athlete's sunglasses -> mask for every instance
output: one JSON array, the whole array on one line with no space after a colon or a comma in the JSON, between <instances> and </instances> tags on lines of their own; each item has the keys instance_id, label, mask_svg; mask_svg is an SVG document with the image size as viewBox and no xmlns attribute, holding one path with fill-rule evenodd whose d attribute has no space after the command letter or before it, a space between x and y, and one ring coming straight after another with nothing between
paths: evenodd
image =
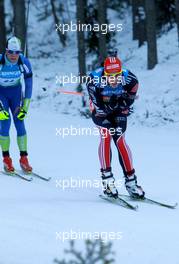
<instances>
[{"instance_id":1,"label":"athlete's sunglasses","mask_svg":"<svg viewBox=\"0 0 179 264\"><path fill-rule=\"evenodd\" d=\"M12 54L15 55L19 55L20 53L20 51L7 50L8 53L12 55Z\"/></svg>"},{"instance_id":2,"label":"athlete's sunglasses","mask_svg":"<svg viewBox=\"0 0 179 264\"><path fill-rule=\"evenodd\" d=\"M105 72L106 77L107 76L111 76L115 77L116 76L121 75L122 71L122 69L120 72L114 73L109 73Z\"/></svg>"}]
</instances>

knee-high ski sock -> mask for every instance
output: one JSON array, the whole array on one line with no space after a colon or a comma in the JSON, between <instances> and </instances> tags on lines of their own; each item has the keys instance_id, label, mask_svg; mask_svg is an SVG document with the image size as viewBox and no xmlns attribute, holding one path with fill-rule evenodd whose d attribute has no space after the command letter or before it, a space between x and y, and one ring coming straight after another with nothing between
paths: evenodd
<instances>
[{"instance_id":1,"label":"knee-high ski sock","mask_svg":"<svg viewBox=\"0 0 179 264\"><path fill-rule=\"evenodd\" d=\"M19 149L20 153L24 155L27 155L27 135L22 135L24 136L18 136L17 138L17 142Z\"/></svg>"},{"instance_id":2,"label":"knee-high ski sock","mask_svg":"<svg viewBox=\"0 0 179 264\"><path fill-rule=\"evenodd\" d=\"M1 148L3 153L9 153L10 141L10 137L8 136L1 136L0 134L0 142Z\"/></svg>"}]
</instances>

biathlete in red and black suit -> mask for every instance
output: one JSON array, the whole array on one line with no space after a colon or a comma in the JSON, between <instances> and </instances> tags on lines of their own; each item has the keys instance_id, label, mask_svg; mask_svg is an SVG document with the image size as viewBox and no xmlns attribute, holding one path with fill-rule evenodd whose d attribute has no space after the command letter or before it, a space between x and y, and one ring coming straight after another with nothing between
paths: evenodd
<instances>
[{"instance_id":1,"label":"biathlete in red and black suit","mask_svg":"<svg viewBox=\"0 0 179 264\"><path fill-rule=\"evenodd\" d=\"M87 87L90 99L90 106L92 113L92 120L99 129L101 138L99 146L99 157L101 168L103 187L104 185L104 194L108 196L116 198L119 194L115 185L115 180L113 176L111 165L112 152L111 151L111 139L113 139L118 151L119 159L125 178L125 185L127 190L131 196L143 198L145 194L142 188L137 183L137 179L133 165L131 151L125 140L125 133L127 126L127 118L130 114L132 109L131 107L135 100L138 87L138 81L135 75L131 71L122 68L120 59L114 56L115 57L107 57L104 63L104 67L101 67L90 73L89 78L87 83Z\"/></svg>"}]
</instances>

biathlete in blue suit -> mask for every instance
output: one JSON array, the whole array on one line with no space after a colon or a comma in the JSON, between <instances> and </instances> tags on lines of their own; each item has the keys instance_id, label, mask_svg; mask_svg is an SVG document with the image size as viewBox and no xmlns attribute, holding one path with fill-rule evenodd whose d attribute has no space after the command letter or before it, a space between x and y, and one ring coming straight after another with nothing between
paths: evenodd
<instances>
[{"instance_id":1,"label":"biathlete in blue suit","mask_svg":"<svg viewBox=\"0 0 179 264\"><path fill-rule=\"evenodd\" d=\"M21 52L21 45L20 40L14 36L9 38L6 45L6 50L4 54L0 54L0 143L2 150L4 168L6 172L13 173L14 171L14 167L9 152L10 143L10 139L9 132L11 124L11 117L10 112L11 110L12 117L17 133L17 141L20 153L20 165L22 169L26 172L31 172L32 168L29 164L27 156L28 156L27 149L27 136L24 121L29 108L30 101L32 94L32 70L31 65L29 61ZM21 78L23 75L25 86L25 90L24 95L22 91Z\"/></svg>"}]
</instances>

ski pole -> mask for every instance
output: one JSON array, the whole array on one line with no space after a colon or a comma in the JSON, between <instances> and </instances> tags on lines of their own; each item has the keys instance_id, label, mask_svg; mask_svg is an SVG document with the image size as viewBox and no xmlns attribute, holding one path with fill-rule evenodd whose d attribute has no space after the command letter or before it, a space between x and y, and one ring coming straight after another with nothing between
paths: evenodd
<instances>
[{"instance_id":1,"label":"ski pole","mask_svg":"<svg viewBox=\"0 0 179 264\"><path fill-rule=\"evenodd\" d=\"M24 52L25 57L27 53L27 31L28 27L29 13L30 0L28 0L27 5L26 22L25 20L25 39Z\"/></svg>"}]
</instances>

